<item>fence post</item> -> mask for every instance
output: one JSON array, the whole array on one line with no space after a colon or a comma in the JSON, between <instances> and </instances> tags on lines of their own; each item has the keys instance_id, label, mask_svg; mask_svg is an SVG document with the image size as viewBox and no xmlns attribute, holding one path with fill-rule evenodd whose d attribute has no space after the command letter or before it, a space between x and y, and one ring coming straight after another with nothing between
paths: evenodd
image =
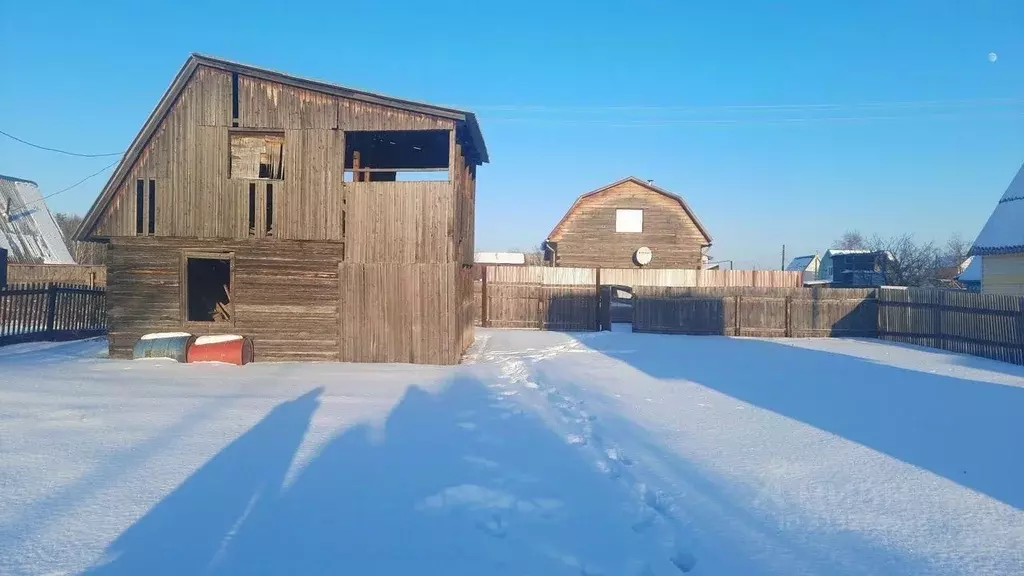
<instances>
[{"instance_id":1,"label":"fence post","mask_svg":"<svg viewBox=\"0 0 1024 576\"><path fill-rule=\"evenodd\" d=\"M792 296L787 296L785 299L785 327L784 334L786 338L793 337L792 324L792 316L791 312L792 308Z\"/></svg>"},{"instance_id":2,"label":"fence post","mask_svg":"<svg viewBox=\"0 0 1024 576\"><path fill-rule=\"evenodd\" d=\"M741 296L737 295L735 298L735 308L734 312L735 336L737 337L741 336L741 328L742 328L740 316L741 306Z\"/></svg>"},{"instance_id":3,"label":"fence post","mask_svg":"<svg viewBox=\"0 0 1024 576\"><path fill-rule=\"evenodd\" d=\"M490 325L488 306L488 266L483 264L482 268L481 301L481 327L489 327Z\"/></svg>"},{"instance_id":4,"label":"fence post","mask_svg":"<svg viewBox=\"0 0 1024 576\"><path fill-rule=\"evenodd\" d=\"M57 286L53 283L47 283L47 314L46 339L53 340L55 336L56 304L57 302Z\"/></svg>"},{"instance_id":5,"label":"fence post","mask_svg":"<svg viewBox=\"0 0 1024 576\"><path fill-rule=\"evenodd\" d=\"M596 313L595 320L596 327L595 328L596 331L602 331L604 328L602 313L601 278L601 270L599 267L595 269L595 309Z\"/></svg>"}]
</instances>

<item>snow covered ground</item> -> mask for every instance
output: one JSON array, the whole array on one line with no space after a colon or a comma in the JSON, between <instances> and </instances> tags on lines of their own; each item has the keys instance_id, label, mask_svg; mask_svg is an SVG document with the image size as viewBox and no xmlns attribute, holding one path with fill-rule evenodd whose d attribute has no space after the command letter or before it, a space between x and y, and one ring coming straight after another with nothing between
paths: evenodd
<instances>
[{"instance_id":1,"label":"snow covered ground","mask_svg":"<svg viewBox=\"0 0 1024 576\"><path fill-rule=\"evenodd\" d=\"M576 334L482 330L467 365L452 368L345 364L183 365L165 361L109 361L101 341L13 346L0 349L0 574L505 574L509 575L848 574L1024 574L1024 369L984 360L869 341L829 340L780 341L610 333Z\"/></svg>"}]
</instances>

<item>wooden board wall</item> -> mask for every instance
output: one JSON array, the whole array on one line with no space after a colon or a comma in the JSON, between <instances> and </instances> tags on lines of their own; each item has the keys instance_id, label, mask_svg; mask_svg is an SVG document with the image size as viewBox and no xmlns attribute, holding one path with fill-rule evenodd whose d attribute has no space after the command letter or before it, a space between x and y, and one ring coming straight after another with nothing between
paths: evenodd
<instances>
[{"instance_id":1,"label":"wooden board wall","mask_svg":"<svg viewBox=\"0 0 1024 576\"><path fill-rule=\"evenodd\" d=\"M97 225L97 237L136 236L136 180L145 180L144 215L149 213L149 179L157 184L155 236L248 239L249 183L255 183L262 199L268 182L273 185L275 238L286 239L341 241L349 186L344 183L344 130L395 130L440 129L456 132L453 120L346 99L240 75L239 79L239 130L260 129L284 134L284 180L240 180L230 178L231 86L231 73L200 65L146 147ZM455 182L398 182L396 189L418 197L426 193L437 194L436 202L453 204ZM454 222L436 222L440 234L455 238ZM472 241L459 245L472 262ZM463 163L457 172L464 181L464 160L460 152L453 163ZM454 218L454 204L443 215Z\"/></svg>"},{"instance_id":2,"label":"wooden board wall","mask_svg":"<svg viewBox=\"0 0 1024 576\"><path fill-rule=\"evenodd\" d=\"M698 227L677 201L632 181L627 181L592 196L583 198L569 214L551 240L557 242L558 266L625 268L636 267L632 257L638 247L647 246L653 251L653 259L647 268L698 268L701 263L701 248L705 241ZM643 233L616 233L616 209L643 209Z\"/></svg>"},{"instance_id":3,"label":"wooden board wall","mask_svg":"<svg viewBox=\"0 0 1024 576\"><path fill-rule=\"evenodd\" d=\"M287 360L334 360L338 359L337 326L338 263L342 260L338 243L285 241L273 242L247 240L231 242L208 240L155 238L113 239L108 251L108 313L110 333L110 352L112 357L129 357L138 338L148 332L185 330L197 334L242 334L253 337L256 361ZM181 272L183 250L234 253L232 296L235 324L183 322L181 306L182 295Z\"/></svg>"},{"instance_id":4,"label":"wooden board wall","mask_svg":"<svg viewBox=\"0 0 1024 576\"><path fill-rule=\"evenodd\" d=\"M337 269L341 296L338 321L338 355L343 361L364 362L395 362L425 364L458 364L464 349L465 329L461 318L463 306L459 299L461 265L449 263L428 264L406 263L341 263Z\"/></svg>"}]
</instances>

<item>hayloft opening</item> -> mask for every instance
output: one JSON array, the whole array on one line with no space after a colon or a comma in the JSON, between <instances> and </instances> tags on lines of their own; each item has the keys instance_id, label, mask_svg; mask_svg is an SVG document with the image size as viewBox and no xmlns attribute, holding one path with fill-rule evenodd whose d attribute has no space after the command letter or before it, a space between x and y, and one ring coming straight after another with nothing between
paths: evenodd
<instances>
[{"instance_id":1,"label":"hayloft opening","mask_svg":"<svg viewBox=\"0 0 1024 576\"><path fill-rule=\"evenodd\" d=\"M186 260L185 273L187 320L199 322L227 322L232 320L231 291L231 256L188 256Z\"/></svg>"},{"instance_id":2,"label":"hayloft opening","mask_svg":"<svg viewBox=\"0 0 1024 576\"><path fill-rule=\"evenodd\" d=\"M445 181L449 179L450 147L450 132L446 130L399 130L395 131L345 131L345 180L349 182L394 181Z\"/></svg>"},{"instance_id":3,"label":"hayloft opening","mask_svg":"<svg viewBox=\"0 0 1024 576\"><path fill-rule=\"evenodd\" d=\"M284 166L283 162L284 148L284 135L280 133L264 133L244 131L230 133L230 174L233 179L251 179L284 180Z\"/></svg>"}]
</instances>

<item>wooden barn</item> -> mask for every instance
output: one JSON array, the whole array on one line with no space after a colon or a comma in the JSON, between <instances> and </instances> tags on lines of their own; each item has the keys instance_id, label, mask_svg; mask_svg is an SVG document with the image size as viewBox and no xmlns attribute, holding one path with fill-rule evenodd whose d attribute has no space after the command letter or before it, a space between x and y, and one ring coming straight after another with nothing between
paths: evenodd
<instances>
[{"instance_id":1,"label":"wooden barn","mask_svg":"<svg viewBox=\"0 0 1024 576\"><path fill-rule=\"evenodd\" d=\"M545 261L554 266L621 268L637 267L691 269L701 268L713 239L683 198L641 179L629 177L579 197L549 235L545 243Z\"/></svg>"},{"instance_id":2,"label":"wooden barn","mask_svg":"<svg viewBox=\"0 0 1024 576\"><path fill-rule=\"evenodd\" d=\"M473 113L392 98L195 54L189 58L138 134L76 233L77 239L107 243L110 356L129 357L138 338L149 332L186 331L195 334L239 334L252 337L257 361L322 360L456 364L473 339L472 280L476 167L489 159Z\"/></svg>"}]
</instances>

